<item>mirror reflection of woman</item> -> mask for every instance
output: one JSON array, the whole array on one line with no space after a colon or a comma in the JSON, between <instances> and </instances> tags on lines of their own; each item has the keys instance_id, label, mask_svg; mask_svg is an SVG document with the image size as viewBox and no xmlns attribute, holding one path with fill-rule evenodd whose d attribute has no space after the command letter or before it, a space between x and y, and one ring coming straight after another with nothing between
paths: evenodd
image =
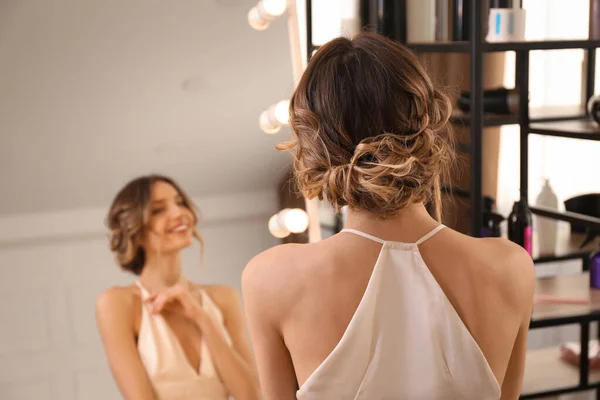
<instances>
[{"instance_id":1,"label":"mirror reflection of woman","mask_svg":"<svg viewBox=\"0 0 600 400\"><path fill-rule=\"evenodd\" d=\"M361 33L351 40L340 37L322 46L312 57L290 101L291 142L279 149L292 150L297 181L306 198L326 199L336 210L349 206L344 231L317 243L279 245L253 258L242 275L244 298L263 394L269 400L361 399L460 400L517 400L522 385L535 278L532 259L524 249L504 239L469 237L441 225L440 188L454 160L452 131L447 126L451 113L450 100L433 85L415 55L403 46L375 33ZM430 215L425 204L434 204L436 212Z\"/></svg>"},{"instance_id":2,"label":"mirror reflection of woman","mask_svg":"<svg viewBox=\"0 0 600 400\"><path fill-rule=\"evenodd\" d=\"M187 280L182 274L181 251L191 245L194 238L202 242L195 228L198 221L195 208L189 198L171 178L153 175L132 180L117 194L110 208L107 223L111 232L110 246L121 268L138 276L136 283L122 287L111 287L98 297L96 307L97 322L112 374L123 397L127 400L223 400L231 396L239 400L259 399L258 385L251 351L247 339L240 298L235 289L219 285L198 285Z\"/></svg>"}]
</instances>

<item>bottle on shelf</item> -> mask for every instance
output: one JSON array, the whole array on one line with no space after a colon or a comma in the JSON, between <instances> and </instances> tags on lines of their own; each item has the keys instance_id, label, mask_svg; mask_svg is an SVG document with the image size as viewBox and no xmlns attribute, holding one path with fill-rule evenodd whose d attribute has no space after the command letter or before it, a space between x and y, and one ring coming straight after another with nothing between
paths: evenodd
<instances>
[{"instance_id":1,"label":"bottle on shelf","mask_svg":"<svg viewBox=\"0 0 600 400\"><path fill-rule=\"evenodd\" d=\"M481 237L500 237L501 235L500 224L505 218L501 215L495 212L494 211L494 199L488 196L484 196L483 201L483 223L481 233Z\"/></svg>"},{"instance_id":2,"label":"bottle on shelf","mask_svg":"<svg viewBox=\"0 0 600 400\"><path fill-rule=\"evenodd\" d=\"M452 39L455 41L466 41L470 40L470 8L467 0L455 0L454 2L452 19L453 35Z\"/></svg>"},{"instance_id":3,"label":"bottle on shelf","mask_svg":"<svg viewBox=\"0 0 600 400\"><path fill-rule=\"evenodd\" d=\"M509 89L501 87L499 88L484 90L483 101L484 112L489 113L504 115L516 114L518 112L519 102L519 93L518 89ZM470 112L470 92L461 92L458 101L458 108L465 112Z\"/></svg>"},{"instance_id":4,"label":"bottle on shelf","mask_svg":"<svg viewBox=\"0 0 600 400\"><path fill-rule=\"evenodd\" d=\"M589 24L589 39L600 39L600 0L590 0Z\"/></svg>"},{"instance_id":5,"label":"bottle on shelf","mask_svg":"<svg viewBox=\"0 0 600 400\"><path fill-rule=\"evenodd\" d=\"M407 42L431 42L435 40L436 36L436 0L406 0L407 38Z\"/></svg>"},{"instance_id":6,"label":"bottle on shelf","mask_svg":"<svg viewBox=\"0 0 600 400\"><path fill-rule=\"evenodd\" d=\"M527 199L522 195L520 200L515 202L512 210L508 218L508 236L510 240L520 245L532 256L532 230L533 226L532 221L532 214L527 203Z\"/></svg>"},{"instance_id":7,"label":"bottle on shelf","mask_svg":"<svg viewBox=\"0 0 600 400\"><path fill-rule=\"evenodd\" d=\"M600 124L600 94L595 94L588 100L587 107L588 112L592 118L596 121L596 123Z\"/></svg>"},{"instance_id":8,"label":"bottle on shelf","mask_svg":"<svg viewBox=\"0 0 600 400\"><path fill-rule=\"evenodd\" d=\"M598 243L596 251L592 254L589 261L590 281L590 288L600 289L600 243Z\"/></svg>"},{"instance_id":9,"label":"bottle on shelf","mask_svg":"<svg viewBox=\"0 0 600 400\"><path fill-rule=\"evenodd\" d=\"M558 229L558 222L555 220L547 218L537 217L535 219L535 229L537 236L537 246L541 255L554 254L556 250ZM551 186L548 179L545 179L542 189L536 199L536 205L537 205L556 210L558 209L558 198Z\"/></svg>"}]
</instances>

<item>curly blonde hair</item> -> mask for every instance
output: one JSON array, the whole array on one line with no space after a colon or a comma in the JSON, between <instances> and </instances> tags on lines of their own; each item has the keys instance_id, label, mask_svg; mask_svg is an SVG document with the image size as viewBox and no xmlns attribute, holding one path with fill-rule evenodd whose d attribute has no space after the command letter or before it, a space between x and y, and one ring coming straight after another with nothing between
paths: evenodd
<instances>
[{"instance_id":1,"label":"curly blonde hair","mask_svg":"<svg viewBox=\"0 0 600 400\"><path fill-rule=\"evenodd\" d=\"M160 175L150 175L134 179L125 185L118 193L111 204L106 223L110 231L109 244L117 262L123 270L139 275L142 273L146 260L146 252L141 243L143 235L146 231L150 218L151 188L155 182L164 182L173 186L183 200L183 205L191 211L194 220L193 225L195 226L198 220L197 208L189 197L173 179ZM203 239L194 228L193 235L203 247Z\"/></svg>"},{"instance_id":2,"label":"curly blonde hair","mask_svg":"<svg viewBox=\"0 0 600 400\"><path fill-rule=\"evenodd\" d=\"M437 219L441 219L441 183L448 175L455 156L454 141L448 122L451 112L451 105L447 95L435 88L414 54L403 46L381 35L364 32L352 39L338 38L331 41L318 50L308 65L290 101L290 122L293 134L290 142L276 146L283 151L294 149L294 168L299 187L306 198L327 199L337 211L343 206L372 212L382 219L393 217L411 204L433 202Z\"/></svg>"}]
</instances>

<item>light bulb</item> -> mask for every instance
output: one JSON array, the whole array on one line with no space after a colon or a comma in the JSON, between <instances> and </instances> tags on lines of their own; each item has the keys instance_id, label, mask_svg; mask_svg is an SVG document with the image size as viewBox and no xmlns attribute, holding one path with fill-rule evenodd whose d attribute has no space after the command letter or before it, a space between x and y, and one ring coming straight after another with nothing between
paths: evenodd
<instances>
[{"instance_id":1,"label":"light bulb","mask_svg":"<svg viewBox=\"0 0 600 400\"><path fill-rule=\"evenodd\" d=\"M254 6L249 12L247 17L249 25L256 30L261 31L267 29L269 25L270 20L263 17L260 12L258 6Z\"/></svg>"},{"instance_id":2,"label":"light bulb","mask_svg":"<svg viewBox=\"0 0 600 400\"><path fill-rule=\"evenodd\" d=\"M287 125L289 122L289 100L282 100L276 104L271 106L266 110L262 112L259 118L259 125L264 132L269 134L273 134L278 132L282 125Z\"/></svg>"},{"instance_id":3,"label":"light bulb","mask_svg":"<svg viewBox=\"0 0 600 400\"><path fill-rule=\"evenodd\" d=\"M286 0L261 0L248 12L248 22L250 26L257 30L265 30L269 25L271 20L284 13L286 9Z\"/></svg>"},{"instance_id":4,"label":"light bulb","mask_svg":"<svg viewBox=\"0 0 600 400\"><path fill-rule=\"evenodd\" d=\"M307 229L309 222L308 214L302 209L297 208L295 209L287 209L282 211L283 215L284 225L286 229L293 233L299 233L303 232Z\"/></svg>"},{"instance_id":5,"label":"light bulb","mask_svg":"<svg viewBox=\"0 0 600 400\"><path fill-rule=\"evenodd\" d=\"M269 110L265 110L260 114L259 121L259 126L265 133L269 134L273 134L277 133L280 129L281 125L276 122L278 121L273 121L269 114Z\"/></svg>"},{"instance_id":6,"label":"light bulb","mask_svg":"<svg viewBox=\"0 0 600 400\"><path fill-rule=\"evenodd\" d=\"M274 110L274 116L277 121L281 124L283 124L287 125L289 122L289 100L282 100L275 105Z\"/></svg>"},{"instance_id":7,"label":"light bulb","mask_svg":"<svg viewBox=\"0 0 600 400\"><path fill-rule=\"evenodd\" d=\"M283 14L285 12L286 8L286 0L262 0L263 5L265 12L272 16L279 16Z\"/></svg>"},{"instance_id":8,"label":"light bulb","mask_svg":"<svg viewBox=\"0 0 600 400\"><path fill-rule=\"evenodd\" d=\"M284 226L280 224L279 217L279 213L274 215L269 219L268 226L268 228L270 232L274 237L278 238L282 238L286 237L290 235L290 231Z\"/></svg>"}]
</instances>

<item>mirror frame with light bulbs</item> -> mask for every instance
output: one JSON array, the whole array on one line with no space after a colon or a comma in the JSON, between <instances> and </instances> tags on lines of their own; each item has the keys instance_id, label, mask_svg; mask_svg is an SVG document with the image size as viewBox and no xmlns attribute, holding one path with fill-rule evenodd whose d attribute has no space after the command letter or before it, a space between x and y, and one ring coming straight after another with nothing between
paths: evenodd
<instances>
[{"instance_id":1,"label":"mirror frame with light bulbs","mask_svg":"<svg viewBox=\"0 0 600 400\"><path fill-rule=\"evenodd\" d=\"M277 14L281 15L287 11L288 33L291 52L294 86L298 84L302 73L306 67L307 61L312 52L312 11L311 0L305 1L306 27L307 40L305 49L302 45L298 2L294 0L261 0L248 12L248 22L254 29L259 30L267 29L271 20L275 18ZM308 213L308 231L300 234L293 234L281 239L285 242L315 242L321 240L321 228L319 218L319 206L316 199L303 199L304 207L298 205L298 200L295 207L288 207L282 204L283 208L302 208ZM259 125L266 133L273 134L277 133L285 122L280 110L285 99L271 106L259 116ZM280 4L285 3L285 7L280 6L281 12L269 14L265 8L265 1ZM286 199L284 190L280 199Z\"/></svg>"},{"instance_id":2,"label":"mirror frame with light bulbs","mask_svg":"<svg viewBox=\"0 0 600 400\"><path fill-rule=\"evenodd\" d=\"M271 20L287 11L288 33L291 52L294 86L297 85L307 65L309 60L316 50L313 41L312 0L299 1L295 0L259 0L256 6L252 8L248 14L248 23L257 30L263 30L267 28ZM342 229L345 215L335 215L332 210L326 211L325 205L320 203L317 199L309 199L303 198L304 208L298 205L291 207L285 204L281 204L282 208L302 208L307 212L309 221L308 228L307 240L293 234L281 239L285 241L293 240L300 242L315 242L322 239L322 230L328 237ZM340 27L343 27L342 34L352 37L361 30L361 23L358 11L360 2L356 0L347 0L340 4L341 9L340 18ZM269 134L276 134L284 124L289 123L281 111L282 105L287 100L283 100L271 106L259 116L259 124L262 130ZM280 193L283 203L287 202L286 194L285 190ZM322 223L322 216L326 222L333 219L333 223ZM274 6L269 14L270 5Z\"/></svg>"}]
</instances>

